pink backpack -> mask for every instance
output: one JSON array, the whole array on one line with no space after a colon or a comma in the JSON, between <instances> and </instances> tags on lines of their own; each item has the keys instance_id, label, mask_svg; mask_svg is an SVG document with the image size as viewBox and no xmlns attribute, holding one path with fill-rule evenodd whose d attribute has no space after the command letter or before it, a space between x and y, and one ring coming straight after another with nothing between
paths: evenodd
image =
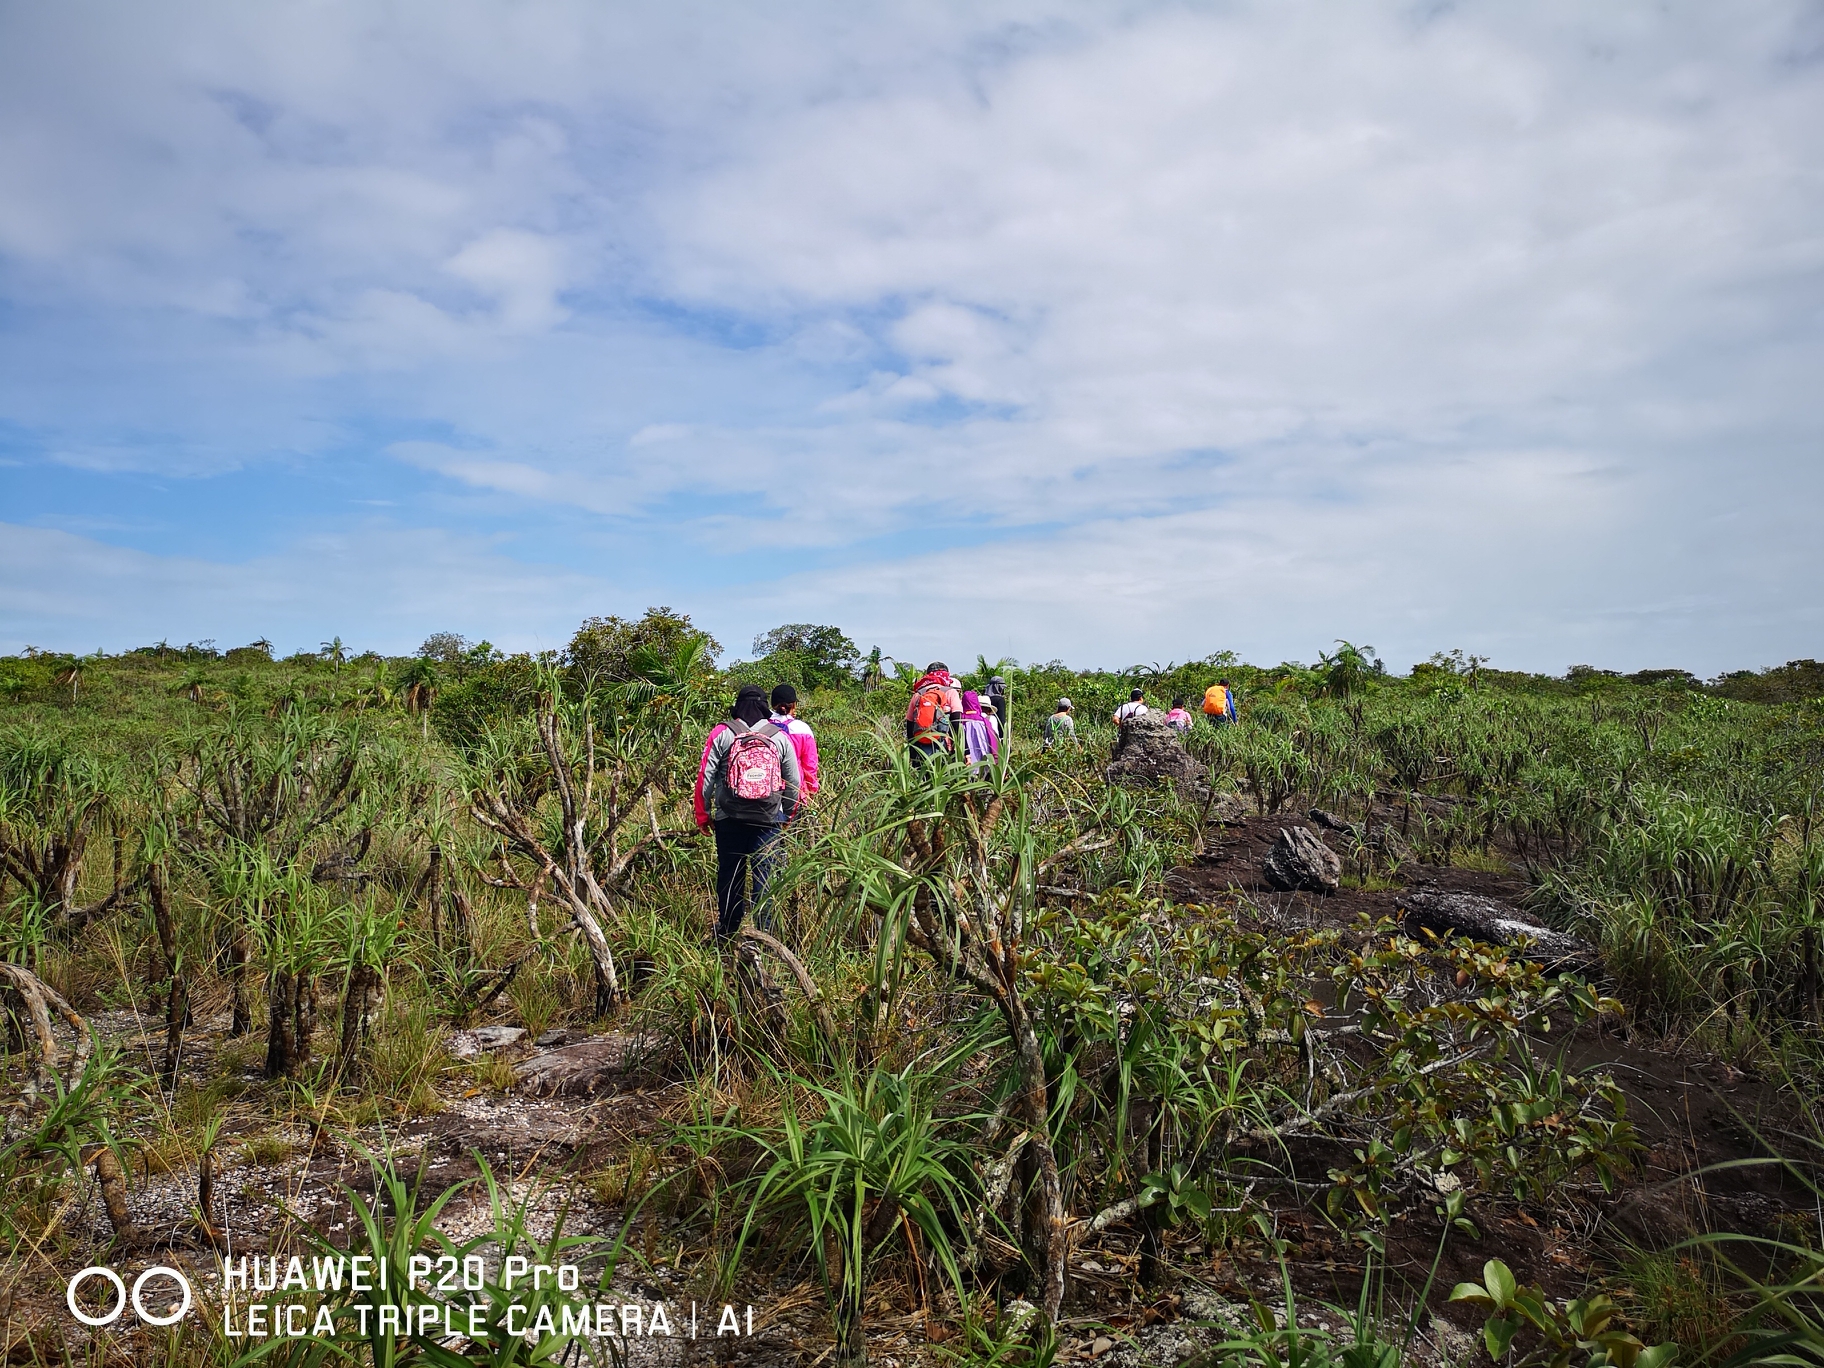
<instances>
[{"instance_id":1,"label":"pink backpack","mask_svg":"<svg viewBox=\"0 0 1824 1368\"><path fill-rule=\"evenodd\" d=\"M730 724L737 733L726 758L725 782L730 793L738 799L753 802L771 802L783 791L784 783L779 754L772 741L779 731L770 723L762 723L750 729L738 720Z\"/></svg>"}]
</instances>

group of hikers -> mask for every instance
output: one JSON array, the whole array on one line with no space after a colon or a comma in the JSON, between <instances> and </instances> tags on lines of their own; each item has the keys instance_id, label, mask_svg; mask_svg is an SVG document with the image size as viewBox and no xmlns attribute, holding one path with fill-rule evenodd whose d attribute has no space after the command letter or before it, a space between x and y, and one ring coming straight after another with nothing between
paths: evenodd
<instances>
[{"instance_id":1,"label":"group of hikers","mask_svg":"<svg viewBox=\"0 0 1824 1368\"><path fill-rule=\"evenodd\" d=\"M815 733L798 715L799 698L792 684L779 684L770 693L754 684L739 689L727 719L717 724L705 739L692 801L699 830L713 831L717 856L715 941L721 945L737 935L750 913L757 928L770 934L772 920L765 895L780 835L819 790L819 763ZM913 684L904 722L906 742L912 763L923 766L939 756L961 755L972 768L998 757L1009 726L1009 698L1004 677L991 676L985 693L965 689L942 661L931 663ZM1073 702L1062 696L1042 727L1044 748L1078 744ZM1226 678L1205 691L1201 712L1213 726L1236 721L1235 697ZM1138 686L1112 717L1118 731L1150 711ZM1180 735L1190 732L1194 720L1181 694L1163 718Z\"/></svg>"},{"instance_id":2,"label":"group of hikers","mask_svg":"<svg viewBox=\"0 0 1824 1368\"><path fill-rule=\"evenodd\" d=\"M1061 697L1042 727L1043 747L1048 750L1058 745L1077 743L1074 703L1067 697ZM1228 680L1224 679L1206 689L1201 710L1210 725L1221 726L1234 722L1237 717L1235 698ZM1116 709L1112 719L1119 733L1133 718L1148 714L1151 710L1145 701L1145 689L1134 687L1129 698ZM1173 697L1171 709L1164 714L1164 722L1181 735L1188 734L1194 725L1193 715L1186 708L1187 698L1184 694Z\"/></svg>"},{"instance_id":3,"label":"group of hikers","mask_svg":"<svg viewBox=\"0 0 1824 1368\"><path fill-rule=\"evenodd\" d=\"M797 715L798 702L795 687L781 683L769 695L757 684L740 688L726 720L717 724L706 738L692 800L699 830L713 830L717 856L717 919L714 936L719 944L735 936L751 910L758 928L770 932L771 918L764 898L776 843L788 823L818 791L819 767L815 734Z\"/></svg>"},{"instance_id":4,"label":"group of hikers","mask_svg":"<svg viewBox=\"0 0 1824 1368\"><path fill-rule=\"evenodd\" d=\"M1001 738L1007 728L1009 703L1004 677L991 676L986 696L964 689L942 661L931 663L913 685L905 719L906 740L914 763L923 764L937 754L962 753L972 767L999 755Z\"/></svg>"}]
</instances>

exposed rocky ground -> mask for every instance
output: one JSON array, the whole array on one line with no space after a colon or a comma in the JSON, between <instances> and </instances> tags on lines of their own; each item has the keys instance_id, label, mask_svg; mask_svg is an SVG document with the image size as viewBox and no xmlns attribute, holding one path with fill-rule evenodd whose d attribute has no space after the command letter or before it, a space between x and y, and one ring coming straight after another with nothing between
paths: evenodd
<instances>
[{"instance_id":1,"label":"exposed rocky ground","mask_svg":"<svg viewBox=\"0 0 1824 1368\"><path fill-rule=\"evenodd\" d=\"M1543 1221L1516 1204L1484 1215L1481 1241L1455 1240L1447 1248L1433 1286L1434 1310L1467 1329L1474 1321L1442 1301L1457 1281L1479 1279L1482 1261L1498 1253L1520 1278L1568 1296L1612 1272L1612 1256L1628 1244L1659 1249L1703 1230L1763 1233L1810 1211L1814 1195L1773 1165L1718 1170L1720 1165L1768 1154L1761 1140L1785 1132L1793 1113L1772 1085L1709 1057L1657 1047L1624 1028L1580 1030L1559 1042L1568 1066L1578 1071L1610 1070L1628 1099L1629 1115L1648 1151L1634 1181L1585 1209ZM1600 973L1592 946L1546 927L1526 907L1528 885L1512 870L1434 866L1414 861L1398 835L1402 814L1396 803L1378 802L1365 822L1347 822L1331 813L1235 814L1206 833L1206 850L1193 867L1172 872L1171 895L1182 903L1218 903L1238 899L1279 926L1349 927L1363 917L1397 920L1414 933L1460 934L1495 944L1525 945L1528 957L1565 972ZM1297 1283L1311 1294L1352 1306L1359 1284L1335 1255L1338 1243L1317 1223L1296 1214L1284 1218L1310 1231L1292 1265ZM1280 887L1286 878L1274 869L1276 853L1321 842L1347 870L1359 869L1364 824L1369 827L1369 866L1388 873L1344 879L1333 893ZM1416 1286L1424 1282L1435 1248L1428 1239L1390 1247L1395 1266Z\"/></svg>"}]
</instances>

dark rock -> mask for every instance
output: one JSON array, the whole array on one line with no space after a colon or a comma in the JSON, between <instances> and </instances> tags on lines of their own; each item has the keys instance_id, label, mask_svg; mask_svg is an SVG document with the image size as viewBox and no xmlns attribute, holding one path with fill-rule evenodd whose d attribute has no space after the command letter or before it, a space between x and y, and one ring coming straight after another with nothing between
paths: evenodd
<instances>
[{"instance_id":1,"label":"dark rock","mask_svg":"<svg viewBox=\"0 0 1824 1368\"><path fill-rule=\"evenodd\" d=\"M471 1059L478 1055L516 1047L525 1043L528 1033L524 1028L496 1025L479 1027L464 1031L458 1031L451 1037L450 1048L453 1057L460 1059Z\"/></svg>"},{"instance_id":2,"label":"dark rock","mask_svg":"<svg viewBox=\"0 0 1824 1368\"><path fill-rule=\"evenodd\" d=\"M1308 814L1309 819L1317 825L1352 839L1358 836L1359 830L1356 826L1340 816L1320 808L1312 808Z\"/></svg>"},{"instance_id":3,"label":"dark rock","mask_svg":"<svg viewBox=\"0 0 1824 1368\"><path fill-rule=\"evenodd\" d=\"M1213 825L1238 825L1244 822L1249 814L1248 804L1240 795L1233 793L1224 793L1214 796L1207 811L1207 821Z\"/></svg>"},{"instance_id":4,"label":"dark rock","mask_svg":"<svg viewBox=\"0 0 1824 1368\"><path fill-rule=\"evenodd\" d=\"M563 1028L551 1028L540 1034L534 1043L541 1048L551 1047L571 1043L571 1033Z\"/></svg>"},{"instance_id":5,"label":"dark rock","mask_svg":"<svg viewBox=\"0 0 1824 1368\"><path fill-rule=\"evenodd\" d=\"M1336 892L1340 884L1341 866L1339 858L1315 833L1304 827L1284 827L1263 861L1263 871L1269 886L1284 891L1304 890L1328 894Z\"/></svg>"},{"instance_id":6,"label":"dark rock","mask_svg":"<svg viewBox=\"0 0 1824 1368\"><path fill-rule=\"evenodd\" d=\"M1176 785L1188 797L1201 801L1209 794L1208 776L1204 766L1186 750L1183 738L1165 722L1163 712L1150 712L1130 719L1120 730L1115 744L1112 762L1105 771L1106 781L1140 787L1157 787L1168 783Z\"/></svg>"},{"instance_id":7,"label":"dark rock","mask_svg":"<svg viewBox=\"0 0 1824 1368\"><path fill-rule=\"evenodd\" d=\"M1550 929L1518 909L1494 899L1468 893L1414 892L1404 895L1398 902L1408 924L1440 934L1464 936L1487 944L1504 947L1518 945L1522 938L1531 942L1526 957L1556 972L1585 972L1598 966L1601 958L1593 945L1577 937Z\"/></svg>"},{"instance_id":8,"label":"dark rock","mask_svg":"<svg viewBox=\"0 0 1824 1368\"><path fill-rule=\"evenodd\" d=\"M642 1042L639 1037L616 1033L541 1052L524 1061L516 1070L516 1082L528 1091L536 1094L587 1093L623 1086L627 1076L642 1060Z\"/></svg>"},{"instance_id":9,"label":"dark rock","mask_svg":"<svg viewBox=\"0 0 1824 1368\"><path fill-rule=\"evenodd\" d=\"M1392 872L1413 859L1414 855L1413 849L1392 824L1384 822L1372 829L1365 844L1374 865Z\"/></svg>"}]
</instances>

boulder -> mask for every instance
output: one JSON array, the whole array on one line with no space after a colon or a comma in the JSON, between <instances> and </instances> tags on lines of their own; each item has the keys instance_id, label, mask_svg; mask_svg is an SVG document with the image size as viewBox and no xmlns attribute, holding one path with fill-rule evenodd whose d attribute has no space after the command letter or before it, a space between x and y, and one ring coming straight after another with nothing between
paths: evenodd
<instances>
[{"instance_id":1,"label":"boulder","mask_svg":"<svg viewBox=\"0 0 1824 1368\"><path fill-rule=\"evenodd\" d=\"M1374 864L1389 871L1393 871L1413 859L1414 853L1410 845L1392 824L1384 822L1377 826L1373 827L1365 844Z\"/></svg>"},{"instance_id":2,"label":"boulder","mask_svg":"<svg viewBox=\"0 0 1824 1368\"><path fill-rule=\"evenodd\" d=\"M1347 820L1329 811L1318 808L1312 808L1307 815L1314 824L1352 839L1358 838L1359 833L1358 828Z\"/></svg>"},{"instance_id":3,"label":"boulder","mask_svg":"<svg viewBox=\"0 0 1824 1368\"><path fill-rule=\"evenodd\" d=\"M1200 801L1209 794L1208 778L1204 765L1189 754L1182 737L1165 722L1163 712L1149 712L1130 719L1120 730L1113 751L1112 762L1105 771L1106 781L1140 787L1156 787L1168 783L1177 785L1184 795Z\"/></svg>"},{"instance_id":4,"label":"boulder","mask_svg":"<svg viewBox=\"0 0 1824 1368\"><path fill-rule=\"evenodd\" d=\"M1284 827L1263 861L1263 872L1269 886L1282 891L1303 890L1328 894L1336 892L1340 884L1341 864L1339 857L1310 829L1303 827Z\"/></svg>"},{"instance_id":5,"label":"boulder","mask_svg":"<svg viewBox=\"0 0 1824 1368\"><path fill-rule=\"evenodd\" d=\"M472 1059L481 1054L512 1048L525 1042L528 1033L524 1028L495 1025L454 1032L450 1044L451 1054L458 1059Z\"/></svg>"},{"instance_id":6,"label":"boulder","mask_svg":"<svg viewBox=\"0 0 1824 1368\"><path fill-rule=\"evenodd\" d=\"M527 1091L536 1094L589 1094L622 1086L627 1080L627 1074L643 1061L642 1041L637 1036L615 1033L536 1053L524 1061L515 1071L516 1082Z\"/></svg>"},{"instance_id":7,"label":"boulder","mask_svg":"<svg viewBox=\"0 0 1824 1368\"><path fill-rule=\"evenodd\" d=\"M477 1027L470 1032L482 1050L489 1051L502 1049L525 1043L528 1033L525 1028L501 1025Z\"/></svg>"},{"instance_id":8,"label":"boulder","mask_svg":"<svg viewBox=\"0 0 1824 1368\"><path fill-rule=\"evenodd\" d=\"M1580 938L1545 927L1535 919L1508 904L1476 894L1420 891L1404 894L1398 904L1408 924L1442 935L1455 935L1501 947L1517 945L1523 938L1531 942L1525 956L1554 972L1588 972L1601 964L1597 948Z\"/></svg>"},{"instance_id":9,"label":"boulder","mask_svg":"<svg viewBox=\"0 0 1824 1368\"><path fill-rule=\"evenodd\" d=\"M1249 815L1249 806L1241 796L1232 792L1215 795L1207 811L1208 822L1213 825L1233 826L1244 823Z\"/></svg>"}]
</instances>

